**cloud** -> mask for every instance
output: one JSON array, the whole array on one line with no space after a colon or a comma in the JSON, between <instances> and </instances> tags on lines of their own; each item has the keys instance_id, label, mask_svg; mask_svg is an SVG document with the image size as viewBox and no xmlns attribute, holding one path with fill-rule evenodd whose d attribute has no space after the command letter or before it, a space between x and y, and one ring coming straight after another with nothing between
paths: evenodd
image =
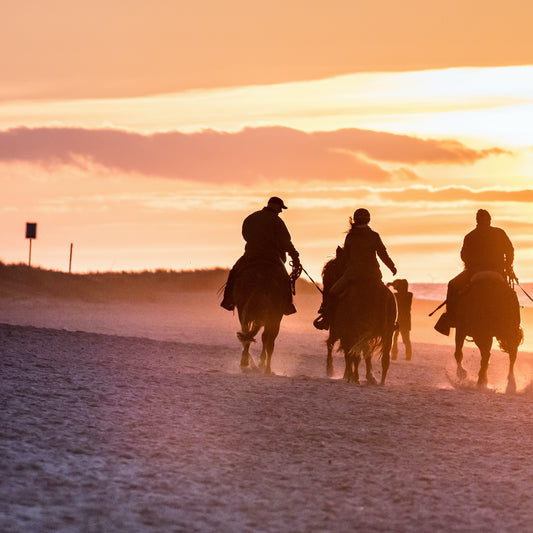
<instances>
[{"instance_id":1,"label":"cloud","mask_svg":"<svg viewBox=\"0 0 533 533\"><path fill-rule=\"evenodd\" d=\"M465 209L471 209L473 204L510 203L533 203L533 189L493 188L474 189L463 186L437 187L418 185L395 188L388 186L357 186L343 187L337 186L311 188L303 192L294 193L294 199L290 194L286 195L293 204L302 209L314 209L318 207L333 209L344 209L346 205L353 205L354 199L375 206L384 206L388 210L390 205L398 205L405 204L407 208L411 208L413 204L434 204L433 213L439 208L449 213L451 208L454 212Z\"/></svg>"},{"instance_id":2,"label":"cloud","mask_svg":"<svg viewBox=\"0 0 533 533\"><path fill-rule=\"evenodd\" d=\"M415 165L421 163L446 164L469 164L491 155L503 153L501 149L473 150L456 141L426 140L408 136L354 129L309 133L285 127L246 128L237 132L224 132L209 130L194 133L168 132L145 135L125 130L69 128L15 128L0 132L0 162L23 161L45 166L56 165L71 165L79 167L96 164L111 170L203 182L248 184L275 179L290 179L298 181L320 180L331 181L355 180L384 183L393 180L410 181L419 179L414 171L405 167L389 170L383 164L397 163Z\"/></svg>"},{"instance_id":3,"label":"cloud","mask_svg":"<svg viewBox=\"0 0 533 533\"><path fill-rule=\"evenodd\" d=\"M325 143L330 143L338 149L343 149L355 153L360 153L373 160L414 164L423 163L454 163L461 164L472 163L492 155L501 155L507 152L498 148L494 148L483 150L473 150L454 140L424 140L416 137L364 130L352 129L343 129L332 132L318 132L311 134Z\"/></svg>"},{"instance_id":4,"label":"cloud","mask_svg":"<svg viewBox=\"0 0 533 533\"><path fill-rule=\"evenodd\" d=\"M533 189L504 189L498 188L474 190L467 187L446 187L442 188L422 187L411 187L403 189L381 191L381 194L388 199L393 201L420 202L433 202L450 203L466 201L479 203L484 202L490 203L495 202L523 202L528 203L533 202Z\"/></svg>"}]
</instances>

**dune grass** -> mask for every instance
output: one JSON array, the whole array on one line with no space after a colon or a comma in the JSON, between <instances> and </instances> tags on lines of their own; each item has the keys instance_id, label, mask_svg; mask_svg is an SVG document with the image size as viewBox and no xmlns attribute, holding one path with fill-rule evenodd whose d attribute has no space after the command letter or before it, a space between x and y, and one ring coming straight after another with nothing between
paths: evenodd
<instances>
[{"instance_id":1,"label":"dune grass","mask_svg":"<svg viewBox=\"0 0 533 533\"><path fill-rule=\"evenodd\" d=\"M0 262L0 296L23 297L41 296L92 301L103 301L111 299L160 300L179 292L217 292L223 288L227 278L228 270L220 268L179 271L159 269L157 270L110 272L94 272L81 274L69 273L29 266L23 263L7 264ZM297 292L317 291L308 281L300 279L297 283Z\"/></svg>"}]
</instances>

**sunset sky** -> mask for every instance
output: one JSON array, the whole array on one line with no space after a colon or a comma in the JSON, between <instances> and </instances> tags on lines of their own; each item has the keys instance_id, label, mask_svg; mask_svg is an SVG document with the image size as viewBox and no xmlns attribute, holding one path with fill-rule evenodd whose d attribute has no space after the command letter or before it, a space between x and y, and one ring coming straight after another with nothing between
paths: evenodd
<instances>
[{"instance_id":1,"label":"sunset sky","mask_svg":"<svg viewBox=\"0 0 533 533\"><path fill-rule=\"evenodd\" d=\"M0 0L0 189L1 261L28 262L25 222L38 222L38 235L32 246L32 265L67 271L70 242L74 243L73 271L92 271L230 267L242 252L241 222L247 214L263 207L270 195L282 196L289 209L282 214L307 271L319 280L321 267L344 239L349 217L357 207L366 207L398 269L398 276L414 282L445 282L461 270L459 254L463 236L475 226L475 213L480 207L490 210L494 225L504 228L516 246L515 270L521 281L533 281L533 3L523 1L457 0L434 2L413 0L331 1L169 0L114 0L70 1ZM385 281L393 278L383 265Z\"/></svg>"}]
</instances>

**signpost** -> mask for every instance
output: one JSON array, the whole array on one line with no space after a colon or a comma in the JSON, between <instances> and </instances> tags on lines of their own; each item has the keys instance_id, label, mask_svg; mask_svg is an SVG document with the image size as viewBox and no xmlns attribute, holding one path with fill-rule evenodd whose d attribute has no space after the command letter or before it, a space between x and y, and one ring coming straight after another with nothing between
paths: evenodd
<instances>
[{"instance_id":1,"label":"signpost","mask_svg":"<svg viewBox=\"0 0 533 533\"><path fill-rule=\"evenodd\" d=\"M37 223L33 222L27 222L26 225L26 238L29 239L29 257L28 266L32 267L31 266L31 258L32 244L32 240L36 238L37 234Z\"/></svg>"}]
</instances>

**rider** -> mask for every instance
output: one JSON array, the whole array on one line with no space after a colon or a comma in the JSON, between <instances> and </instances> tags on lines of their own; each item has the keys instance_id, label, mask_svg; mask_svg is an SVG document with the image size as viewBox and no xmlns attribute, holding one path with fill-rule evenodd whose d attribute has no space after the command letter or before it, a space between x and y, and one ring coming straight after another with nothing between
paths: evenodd
<instances>
[{"instance_id":1,"label":"rider","mask_svg":"<svg viewBox=\"0 0 533 533\"><path fill-rule=\"evenodd\" d=\"M335 300L341 292L356 280L365 279L370 282L375 281L381 282L382 276L377 257L390 269L394 276L397 272L394 263L388 254L379 234L369 227L370 215L368 209L360 208L355 211L350 221L351 226L344 241L344 256L346 260L346 269L340 278L331 288L328 294L324 293L322 305L319 310L319 316L313 323L317 329L329 329L330 310Z\"/></svg>"},{"instance_id":2,"label":"rider","mask_svg":"<svg viewBox=\"0 0 533 533\"><path fill-rule=\"evenodd\" d=\"M464 270L448 283L446 303L446 311L440 318L435 327L439 332L448 335L450 327L456 326L456 315L457 301L460 294L466 287L474 274L483 271L491 271L500 274L503 279L516 280L513 269L514 251L512 243L503 229L491 225L491 214L484 209L479 209L476 214L477 227L465 236L460 254L464 264Z\"/></svg>"},{"instance_id":3,"label":"rider","mask_svg":"<svg viewBox=\"0 0 533 533\"><path fill-rule=\"evenodd\" d=\"M291 282L284 265L287 252L291 257L295 266L299 265L299 254L292 243L290 234L285 224L279 215L283 209L287 209L282 199L274 196L269 199L267 204L264 208L249 215L244 221L242 227L242 234L246 242L244 255L236 262L229 273L224 292L223 300L220 305L227 310L233 310L235 306L233 295L233 289L236 278L245 267L255 260L265 260L271 263L286 281L286 303L284 314L289 315L296 312L292 299Z\"/></svg>"}]
</instances>

